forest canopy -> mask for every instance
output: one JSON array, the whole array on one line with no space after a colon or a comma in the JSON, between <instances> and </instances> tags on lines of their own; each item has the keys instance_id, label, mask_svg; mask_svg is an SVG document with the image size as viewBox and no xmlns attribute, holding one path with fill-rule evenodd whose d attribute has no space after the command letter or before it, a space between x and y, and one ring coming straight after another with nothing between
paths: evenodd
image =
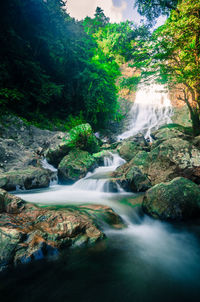
<instances>
[{"instance_id":1,"label":"forest canopy","mask_svg":"<svg viewBox=\"0 0 200 302\"><path fill-rule=\"evenodd\" d=\"M15 0L2 0L0 6L0 37L1 41L0 56L0 107L3 112L12 112L32 122L38 123L39 126L46 127L51 120L56 126L67 121L74 123L88 122L95 128L105 128L109 121L121 118L118 101L116 81L120 73L120 64L130 59L134 40L137 33L132 24L128 22L117 24L110 24L102 9L97 7L94 18L88 18L80 22L71 18L67 12L65 0L29 0L25 1Z\"/></svg>"}]
</instances>

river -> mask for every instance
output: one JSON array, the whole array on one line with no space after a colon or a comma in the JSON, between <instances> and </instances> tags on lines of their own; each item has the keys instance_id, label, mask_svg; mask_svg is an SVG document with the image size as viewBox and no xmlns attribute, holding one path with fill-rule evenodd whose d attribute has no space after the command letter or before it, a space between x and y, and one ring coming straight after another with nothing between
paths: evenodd
<instances>
[{"instance_id":1,"label":"river","mask_svg":"<svg viewBox=\"0 0 200 302\"><path fill-rule=\"evenodd\" d=\"M108 302L158 302L199 301L200 269L200 225L198 221L171 224L154 220L143 214L140 206L131 206L137 198L136 194L125 192L118 187L118 192L112 194L108 175L124 162L117 154L113 153L104 160L104 166L96 169L93 173L89 173L85 178L70 186L64 186L53 183L50 188L34 190L26 192L16 192L17 195L28 201L40 204L69 204L76 205L88 203L109 205L123 218L126 228L119 230L110 229L107 225L104 229L107 239L90 248L82 247L71 248L64 252L58 260L42 261L16 268L0 275L0 289L6 301L15 301L28 302L35 301ZM150 135L151 121L144 129L147 136ZM166 110L162 108L165 120L167 115L170 120L171 108L166 115ZM130 128L126 131L133 132ZM152 110L153 114L158 111ZM159 125L163 122L159 120Z\"/></svg>"}]
</instances>

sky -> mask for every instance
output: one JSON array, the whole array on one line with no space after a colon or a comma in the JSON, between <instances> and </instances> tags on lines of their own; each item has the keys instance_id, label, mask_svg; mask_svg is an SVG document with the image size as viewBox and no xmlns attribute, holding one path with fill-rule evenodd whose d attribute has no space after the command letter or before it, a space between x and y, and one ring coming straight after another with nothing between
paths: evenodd
<instances>
[{"instance_id":1,"label":"sky","mask_svg":"<svg viewBox=\"0 0 200 302\"><path fill-rule=\"evenodd\" d=\"M138 24L142 18L139 14L138 14L136 9L134 9L134 4L135 0L67 0L67 10L70 15L76 19L80 20L86 17L86 16L93 17L95 11L97 6L101 7L103 9L106 16L109 17L111 22L116 22L118 23L122 21L130 20ZM162 17L159 21L159 25L160 25L164 22Z\"/></svg>"}]
</instances>

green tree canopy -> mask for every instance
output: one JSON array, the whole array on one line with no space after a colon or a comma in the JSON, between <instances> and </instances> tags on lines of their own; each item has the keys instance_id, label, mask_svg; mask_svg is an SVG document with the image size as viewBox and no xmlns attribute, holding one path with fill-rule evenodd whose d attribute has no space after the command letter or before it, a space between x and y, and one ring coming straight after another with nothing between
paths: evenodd
<instances>
[{"instance_id":1,"label":"green tree canopy","mask_svg":"<svg viewBox=\"0 0 200 302\"><path fill-rule=\"evenodd\" d=\"M152 75L163 83L167 83L172 87L178 87L181 83L180 97L187 105L190 111L193 124L194 135L200 134L200 1L196 0L192 1L188 0L183 0L177 5L177 9L172 11L170 16L164 25L159 28L154 32L150 41L142 43L134 54L134 65L141 69L143 77L146 77Z\"/></svg>"},{"instance_id":2,"label":"green tree canopy","mask_svg":"<svg viewBox=\"0 0 200 302\"><path fill-rule=\"evenodd\" d=\"M135 5L136 8L137 6L138 11L141 15L146 17L151 23L154 23L157 18L161 15L169 15L170 11L176 9L178 2L181 2L178 0L136 0Z\"/></svg>"},{"instance_id":3,"label":"green tree canopy","mask_svg":"<svg viewBox=\"0 0 200 302\"><path fill-rule=\"evenodd\" d=\"M82 112L84 120L90 123L95 127L104 127L109 120L116 117L117 103L117 90L115 86L115 81L120 69L107 59L92 36L85 31L81 23L76 21L67 14L64 1L60 0L29 0L25 1L17 0L2 0L0 6L0 37L1 41L0 56L0 104L4 111L9 110L32 121L40 122L46 119L58 120L66 120L68 116L76 116ZM98 7L95 18L99 21L98 26L102 26L109 21Z\"/></svg>"}]
</instances>

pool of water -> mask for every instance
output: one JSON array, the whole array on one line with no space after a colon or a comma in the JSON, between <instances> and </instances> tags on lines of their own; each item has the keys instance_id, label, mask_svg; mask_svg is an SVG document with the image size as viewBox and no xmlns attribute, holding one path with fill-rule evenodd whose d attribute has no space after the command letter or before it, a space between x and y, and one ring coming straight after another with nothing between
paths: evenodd
<instances>
[{"instance_id":1,"label":"pool of water","mask_svg":"<svg viewBox=\"0 0 200 302\"><path fill-rule=\"evenodd\" d=\"M77 205L86 203L107 205L113 208L123 219L127 227L121 230L115 230L108 227L104 229L107 239L92 247L81 247L71 248L63 252L59 259L40 261L25 265L0 274L0 281L1 301L17 301L26 302L36 301L105 302L113 301L120 302L168 302L199 301L200 271L200 221L171 224L154 220L143 214L140 206L134 207L138 203L136 194L127 193L120 190L116 193L107 192L104 185L109 179L102 177L103 173L108 174L109 167L103 167L98 169L93 173L87 175L85 179L71 186L56 185L47 189L24 192L14 192L19 196L28 201L43 205L50 204L68 204Z\"/></svg>"}]
</instances>

